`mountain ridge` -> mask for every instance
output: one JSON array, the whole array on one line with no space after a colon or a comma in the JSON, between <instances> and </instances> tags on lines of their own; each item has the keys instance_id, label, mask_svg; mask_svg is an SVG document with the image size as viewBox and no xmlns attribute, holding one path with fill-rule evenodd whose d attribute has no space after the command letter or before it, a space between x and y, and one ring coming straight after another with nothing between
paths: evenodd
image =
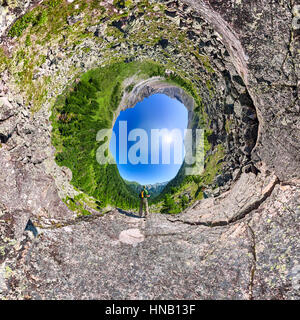
<instances>
[{"instance_id":1,"label":"mountain ridge","mask_svg":"<svg viewBox=\"0 0 300 320\"><path fill-rule=\"evenodd\" d=\"M163 190L169 182L169 181L164 182L160 183L150 184L141 184L135 181L129 181L124 179L124 181L131 189L132 190L138 194L144 185L145 185L147 189L152 197L153 198L159 195Z\"/></svg>"}]
</instances>

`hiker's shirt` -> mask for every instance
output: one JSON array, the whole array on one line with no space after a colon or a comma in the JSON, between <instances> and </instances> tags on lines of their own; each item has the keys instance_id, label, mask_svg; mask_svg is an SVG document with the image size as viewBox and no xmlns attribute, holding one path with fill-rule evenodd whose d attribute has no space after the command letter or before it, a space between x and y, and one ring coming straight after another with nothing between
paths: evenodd
<instances>
[{"instance_id":1,"label":"hiker's shirt","mask_svg":"<svg viewBox=\"0 0 300 320\"><path fill-rule=\"evenodd\" d=\"M144 188L141 192L141 198L142 200L145 199L147 200L148 191L145 189Z\"/></svg>"}]
</instances>

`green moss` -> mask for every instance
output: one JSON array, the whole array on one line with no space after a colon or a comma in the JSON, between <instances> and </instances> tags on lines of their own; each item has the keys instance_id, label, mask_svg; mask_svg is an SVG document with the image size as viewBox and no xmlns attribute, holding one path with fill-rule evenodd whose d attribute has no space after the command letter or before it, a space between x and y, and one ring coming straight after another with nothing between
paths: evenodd
<instances>
[{"instance_id":1,"label":"green moss","mask_svg":"<svg viewBox=\"0 0 300 320\"><path fill-rule=\"evenodd\" d=\"M64 201L64 202L70 210L77 213L77 217L84 216L89 216L93 214L84 208L84 202L82 198L83 197L81 194L78 196L73 197L75 198L68 197L62 201Z\"/></svg>"},{"instance_id":2,"label":"green moss","mask_svg":"<svg viewBox=\"0 0 300 320\"><path fill-rule=\"evenodd\" d=\"M118 28L111 26L106 29L106 34L107 36L111 36L118 39L119 38L123 38L124 36L124 35Z\"/></svg>"},{"instance_id":3,"label":"green moss","mask_svg":"<svg viewBox=\"0 0 300 320\"><path fill-rule=\"evenodd\" d=\"M218 145L214 153L207 158L205 162L205 166L203 174L200 177L200 183L207 185L211 184L216 176L221 172L221 169L223 165L220 161L224 158L225 154L224 148L222 145Z\"/></svg>"},{"instance_id":4,"label":"green moss","mask_svg":"<svg viewBox=\"0 0 300 320\"><path fill-rule=\"evenodd\" d=\"M21 36L23 32L27 29L30 24L34 22L34 14L31 12L29 12L16 21L10 29L8 33L9 36L14 37L16 36L17 37Z\"/></svg>"},{"instance_id":5,"label":"green moss","mask_svg":"<svg viewBox=\"0 0 300 320\"><path fill-rule=\"evenodd\" d=\"M124 8L125 6L125 0L114 0L113 3L113 5L117 8Z\"/></svg>"},{"instance_id":6,"label":"green moss","mask_svg":"<svg viewBox=\"0 0 300 320\"><path fill-rule=\"evenodd\" d=\"M207 56L202 55L198 54L197 57L198 58L202 61L203 65L205 68L209 73L213 73L215 72L211 65L209 57Z\"/></svg>"},{"instance_id":7,"label":"green moss","mask_svg":"<svg viewBox=\"0 0 300 320\"><path fill-rule=\"evenodd\" d=\"M48 93L47 85L47 81L40 80L39 82L36 82L32 89L27 92L29 95L29 99L33 102L33 106L31 110L32 113L39 111L42 105L45 101L47 97ZM47 77L45 78L49 79L51 78Z\"/></svg>"},{"instance_id":8,"label":"green moss","mask_svg":"<svg viewBox=\"0 0 300 320\"><path fill-rule=\"evenodd\" d=\"M128 85L125 89L126 92L131 92L133 89L135 85L133 82L132 84Z\"/></svg>"},{"instance_id":9,"label":"green moss","mask_svg":"<svg viewBox=\"0 0 300 320\"><path fill-rule=\"evenodd\" d=\"M86 53L90 52L91 50L91 48L89 47L86 47L82 48L82 51Z\"/></svg>"},{"instance_id":10,"label":"green moss","mask_svg":"<svg viewBox=\"0 0 300 320\"><path fill-rule=\"evenodd\" d=\"M214 88L213 85L212 85L210 80L206 80L206 86L209 91L209 94L212 99L215 94Z\"/></svg>"},{"instance_id":11,"label":"green moss","mask_svg":"<svg viewBox=\"0 0 300 320\"><path fill-rule=\"evenodd\" d=\"M5 269L5 278L9 278L13 273L12 269L8 266L6 266Z\"/></svg>"},{"instance_id":12,"label":"green moss","mask_svg":"<svg viewBox=\"0 0 300 320\"><path fill-rule=\"evenodd\" d=\"M10 63L10 60L5 53L2 47L0 47L0 72L2 72L9 67Z\"/></svg>"},{"instance_id":13,"label":"green moss","mask_svg":"<svg viewBox=\"0 0 300 320\"><path fill-rule=\"evenodd\" d=\"M36 10L35 11L31 11L27 13L15 22L8 32L8 35L12 37L20 37L23 33L30 25L35 26L40 26L45 25L48 19L48 15L46 11L38 12L38 14Z\"/></svg>"},{"instance_id":14,"label":"green moss","mask_svg":"<svg viewBox=\"0 0 300 320\"><path fill-rule=\"evenodd\" d=\"M133 1L129 0L125 1L127 0L114 0L113 3L113 4L116 8L123 9L131 7L133 5Z\"/></svg>"},{"instance_id":15,"label":"green moss","mask_svg":"<svg viewBox=\"0 0 300 320\"><path fill-rule=\"evenodd\" d=\"M40 66L44 64L46 62L47 56L46 55L42 55L40 56L40 60L39 64Z\"/></svg>"},{"instance_id":16,"label":"green moss","mask_svg":"<svg viewBox=\"0 0 300 320\"><path fill-rule=\"evenodd\" d=\"M225 129L228 135L230 133L232 124L233 124L233 120L229 119L226 119Z\"/></svg>"},{"instance_id":17,"label":"green moss","mask_svg":"<svg viewBox=\"0 0 300 320\"><path fill-rule=\"evenodd\" d=\"M45 56L40 56L33 51L29 51L31 55L30 57L27 51L22 49L17 51L14 58L16 65L20 64L21 66L20 71L15 72L15 78L16 82L20 87L24 94L27 100L27 102L31 102L33 106L31 111L34 112L38 111L45 100L48 92L48 87L51 81L49 76L43 76L36 80L34 78L35 66L42 64L45 60Z\"/></svg>"},{"instance_id":18,"label":"green moss","mask_svg":"<svg viewBox=\"0 0 300 320\"><path fill-rule=\"evenodd\" d=\"M31 46L32 42L31 44L31 39L29 33L26 37L25 44L26 47Z\"/></svg>"},{"instance_id":19,"label":"green moss","mask_svg":"<svg viewBox=\"0 0 300 320\"><path fill-rule=\"evenodd\" d=\"M131 0L126 0L125 3L125 7L129 8L135 3Z\"/></svg>"},{"instance_id":20,"label":"green moss","mask_svg":"<svg viewBox=\"0 0 300 320\"><path fill-rule=\"evenodd\" d=\"M152 11L153 7L149 2L148 0L140 0L137 4L138 12L141 13L145 13L151 11Z\"/></svg>"},{"instance_id":21,"label":"green moss","mask_svg":"<svg viewBox=\"0 0 300 320\"><path fill-rule=\"evenodd\" d=\"M42 26L46 24L48 21L48 12L45 10L41 11L43 12L38 13L36 21L36 23L38 26Z\"/></svg>"}]
</instances>

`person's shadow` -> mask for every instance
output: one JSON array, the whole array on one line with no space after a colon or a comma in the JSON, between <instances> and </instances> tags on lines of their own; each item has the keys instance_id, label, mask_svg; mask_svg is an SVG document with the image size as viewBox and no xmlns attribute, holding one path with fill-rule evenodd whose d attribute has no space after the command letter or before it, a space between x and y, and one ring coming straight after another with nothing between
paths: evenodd
<instances>
[{"instance_id":1,"label":"person's shadow","mask_svg":"<svg viewBox=\"0 0 300 320\"><path fill-rule=\"evenodd\" d=\"M117 208L118 212L121 214L125 215L129 217L138 218L140 219L143 218L138 215L140 214L128 212L123 210L124 209Z\"/></svg>"}]
</instances>

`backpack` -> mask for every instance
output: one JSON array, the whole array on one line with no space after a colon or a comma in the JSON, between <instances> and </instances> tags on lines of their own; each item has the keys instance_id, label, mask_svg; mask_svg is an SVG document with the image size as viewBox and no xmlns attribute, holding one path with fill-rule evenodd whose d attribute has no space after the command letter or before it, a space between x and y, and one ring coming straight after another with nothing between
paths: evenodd
<instances>
[{"instance_id":1,"label":"backpack","mask_svg":"<svg viewBox=\"0 0 300 320\"><path fill-rule=\"evenodd\" d=\"M139 195L139 196L142 200L144 197L144 190L142 190Z\"/></svg>"},{"instance_id":2,"label":"backpack","mask_svg":"<svg viewBox=\"0 0 300 320\"><path fill-rule=\"evenodd\" d=\"M142 189L139 195L139 196L141 199L146 198L147 198L148 194L148 193L147 189L143 189L143 191Z\"/></svg>"}]
</instances>

